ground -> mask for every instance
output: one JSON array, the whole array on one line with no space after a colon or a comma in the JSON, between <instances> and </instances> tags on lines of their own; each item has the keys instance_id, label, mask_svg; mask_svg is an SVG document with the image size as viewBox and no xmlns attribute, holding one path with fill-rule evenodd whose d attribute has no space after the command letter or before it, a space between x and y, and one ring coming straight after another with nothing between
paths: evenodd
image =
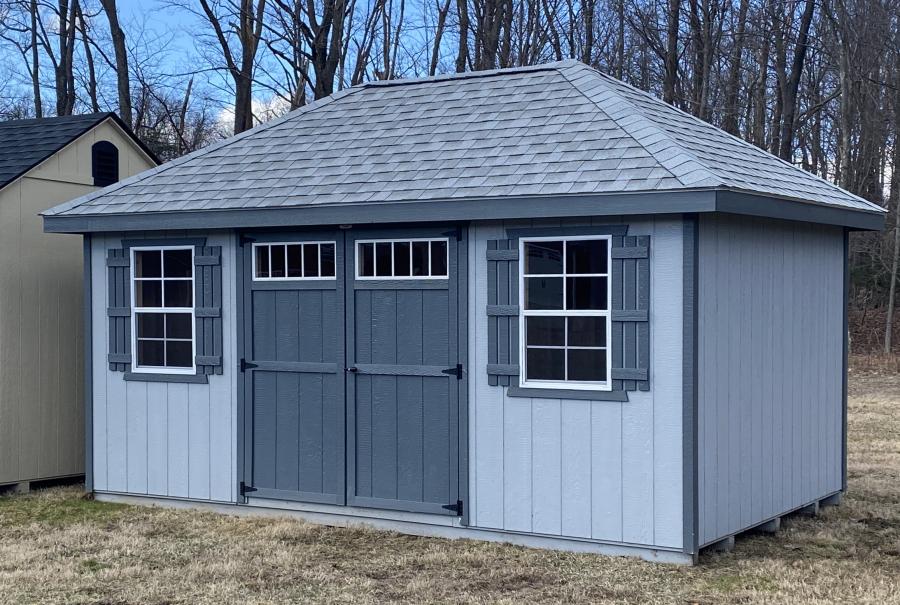
<instances>
[{"instance_id":1,"label":"ground","mask_svg":"<svg viewBox=\"0 0 900 605\"><path fill-rule=\"evenodd\" d=\"M60 488L0 499L0 603L192 604L221 603L529 602L722 603L900 603L900 375L868 375L851 379L849 492L840 507L826 509L818 518L789 518L778 535L740 537L732 554L703 554L700 565L692 568L642 562L630 559L542 551L489 543L419 538L360 529L327 528L290 520L261 519L108 504L85 499L78 488Z\"/></svg>"}]
</instances>

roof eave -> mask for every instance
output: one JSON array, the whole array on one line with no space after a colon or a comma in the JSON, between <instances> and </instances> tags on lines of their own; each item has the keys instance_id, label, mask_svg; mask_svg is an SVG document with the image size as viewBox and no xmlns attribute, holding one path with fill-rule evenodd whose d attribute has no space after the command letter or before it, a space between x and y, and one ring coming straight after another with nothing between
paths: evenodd
<instances>
[{"instance_id":1,"label":"roof eave","mask_svg":"<svg viewBox=\"0 0 900 605\"><path fill-rule=\"evenodd\" d=\"M44 216L44 231L61 233L85 233L113 231L243 229L292 226L355 225L395 223L448 222L481 220L600 216L647 215L720 212L835 225L857 230L882 230L885 222L884 213L790 200L720 189L687 190L562 196L547 196L367 203L294 207L135 213L129 214L69 214Z\"/></svg>"}]
</instances>

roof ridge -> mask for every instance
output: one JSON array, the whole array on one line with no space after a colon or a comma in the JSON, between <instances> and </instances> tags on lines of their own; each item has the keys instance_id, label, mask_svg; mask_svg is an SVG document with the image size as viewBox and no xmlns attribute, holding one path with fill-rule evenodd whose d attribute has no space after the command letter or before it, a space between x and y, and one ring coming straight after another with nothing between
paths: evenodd
<instances>
[{"instance_id":1,"label":"roof ridge","mask_svg":"<svg viewBox=\"0 0 900 605\"><path fill-rule=\"evenodd\" d=\"M566 66L561 66L557 69L576 90L613 120L619 127L636 141L644 150L685 187L710 186L725 186L724 179L693 154L682 146L668 133L629 100L608 86L604 86L604 91L627 105L633 110L628 116L639 115L642 123L638 125L624 121L620 112L611 112L599 102L595 95L588 94L577 81L570 77L569 71L578 71L594 77L600 76L605 79L606 75L581 62L568 62ZM647 130L668 142L668 147L678 150L680 154L666 158L660 158L659 153L648 148ZM681 161L675 162L671 160L685 157L693 166L692 170L678 170L687 162ZM704 173L703 178L683 179L688 174L694 174L698 172ZM716 182L705 182L711 179Z\"/></svg>"},{"instance_id":2,"label":"roof ridge","mask_svg":"<svg viewBox=\"0 0 900 605\"><path fill-rule=\"evenodd\" d=\"M786 160L759 147L700 118L673 105L666 103L668 107L691 120L708 128L715 128L718 132L727 136L745 148L749 149L755 154L764 154L769 161L773 159L794 170L799 170L810 177L826 185L833 190L850 196L862 202L877 208L882 208L873 202L859 196L818 175L803 169ZM662 102L659 98L650 93L628 83L624 81L615 79L601 71L585 66L605 80L613 81L616 85L625 87L636 93L656 102ZM708 171L721 178L715 169L706 167Z\"/></svg>"},{"instance_id":3,"label":"roof ridge","mask_svg":"<svg viewBox=\"0 0 900 605\"><path fill-rule=\"evenodd\" d=\"M454 72L418 78L406 78L387 80L379 80L363 82L351 88L368 88L425 84L437 82L484 78L556 70L567 65L571 65L579 62L573 59L536 65L465 72Z\"/></svg>"},{"instance_id":4,"label":"roof ridge","mask_svg":"<svg viewBox=\"0 0 900 605\"><path fill-rule=\"evenodd\" d=\"M39 213L44 216L50 216L71 210L91 201L98 196L107 194L183 164L197 157L201 157L242 140L246 137L269 129L301 115L304 115L362 89L355 87L350 87L291 111L279 117L237 134L150 169L139 173L100 190L89 193Z\"/></svg>"}]
</instances>

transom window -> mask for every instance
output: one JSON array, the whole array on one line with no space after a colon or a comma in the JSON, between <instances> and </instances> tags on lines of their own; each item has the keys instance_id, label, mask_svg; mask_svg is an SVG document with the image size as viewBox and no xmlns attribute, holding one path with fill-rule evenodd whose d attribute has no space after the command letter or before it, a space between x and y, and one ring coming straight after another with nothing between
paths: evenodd
<instances>
[{"instance_id":1,"label":"transom window","mask_svg":"<svg viewBox=\"0 0 900 605\"><path fill-rule=\"evenodd\" d=\"M134 311L132 315L133 357L136 361L133 372L194 373L194 308L193 304L194 280L194 251L192 247L162 247L158 248L131 248L132 294L134 302Z\"/></svg>"},{"instance_id":2,"label":"transom window","mask_svg":"<svg viewBox=\"0 0 900 605\"><path fill-rule=\"evenodd\" d=\"M255 281L281 280L335 279L335 241L322 241L320 242L284 243L263 243L253 244L254 252L253 258L254 266L253 271Z\"/></svg>"},{"instance_id":3,"label":"transom window","mask_svg":"<svg viewBox=\"0 0 900 605\"><path fill-rule=\"evenodd\" d=\"M610 290L609 285L610 245L609 236L588 236L564 238L524 238L520 240L520 299L522 303L519 333L523 334L520 365L524 368L520 380L522 386L547 388L610 390Z\"/></svg>"},{"instance_id":4,"label":"transom window","mask_svg":"<svg viewBox=\"0 0 900 605\"><path fill-rule=\"evenodd\" d=\"M356 263L356 279L415 279L446 278L448 274L448 239L438 239L372 240L357 242Z\"/></svg>"}]
</instances>

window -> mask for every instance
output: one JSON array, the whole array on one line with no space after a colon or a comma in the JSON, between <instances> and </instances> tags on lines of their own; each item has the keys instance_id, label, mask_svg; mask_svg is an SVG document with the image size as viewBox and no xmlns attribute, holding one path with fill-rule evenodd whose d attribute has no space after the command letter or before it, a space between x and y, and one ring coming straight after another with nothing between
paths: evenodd
<instances>
[{"instance_id":1,"label":"window","mask_svg":"<svg viewBox=\"0 0 900 605\"><path fill-rule=\"evenodd\" d=\"M356 258L356 279L431 279L448 277L448 239L438 239L378 240L357 241Z\"/></svg>"},{"instance_id":2,"label":"window","mask_svg":"<svg viewBox=\"0 0 900 605\"><path fill-rule=\"evenodd\" d=\"M193 247L160 247L154 248L131 248L132 296L134 303L132 322L134 371L150 373L173 373L188 374L194 372L194 258Z\"/></svg>"},{"instance_id":3,"label":"window","mask_svg":"<svg viewBox=\"0 0 900 605\"><path fill-rule=\"evenodd\" d=\"M117 147L109 141L100 141L92 145L92 174L94 186L103 187L113 184L119 181L119 153Z\"/></svg>"},{"instance_id":4,"label":"window","mask_svg":"<svg viewBox=\"0 0 900 605\"><path fill-rule=\"evenodd\" d=\"M308 280L313 279L335 279L335 241L328 242L267 243L253 244L253 271L254 281Z\"/></svg>"},{"instance_id":5,"label":"window","mask_svg":"<svg viewBox=\"0 0 900 605\"><path fill-rule=\"evenodd\" d=\"M524 238L520 240L521 266L519 288L522 311L519 318L522 337L520 366L525 369L520 376L521 387L609 390L611 386L609 346L611 332L609 272L610 264L610 237L589 236L564 238Z\"/></svg>"}]
</instances>

